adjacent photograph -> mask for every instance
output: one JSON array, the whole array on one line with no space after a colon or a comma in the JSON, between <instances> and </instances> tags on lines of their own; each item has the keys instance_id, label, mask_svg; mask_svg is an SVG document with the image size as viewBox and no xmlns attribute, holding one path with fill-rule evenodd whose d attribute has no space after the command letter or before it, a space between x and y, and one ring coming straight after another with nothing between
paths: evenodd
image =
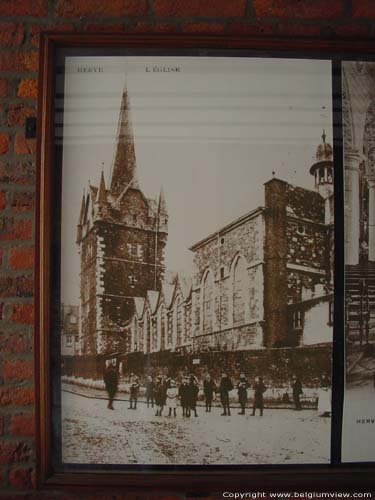
<instances>
[{"instance_id":1,"label":"adjacent photograph","mask_svg":"<svg viewBox=\"0 0 375 500\"><path fill-rule=\"evenodd\" d=\"M61 461L63 465L160 466L306 464L327 464L331 455L331 398L334 280L334 177L331 61L251 57L71 56L65 58L63 93L56 111L56 140L62 151L60 334L61 356L61 394L54 400L61 417ZM370 434L370 425L358 425L357 420L368 416L361 402L368 401L368 412L374 411L375 357L373 348L372 291L375 295L375 192L375 144L372 140L374 65L365 63L343 64L345 125L346 342L347 348L346 409L350 414L347 454L375 448L374 438L364 437L363 445L354 447L348 441L358 437L357 429Z\"/></svg>"},{"instance_id":2,"label":"adjacent photograph","mask_svg":"<svg viewBox=\"0 0 375 500\"><path fill-rule=\"evenodd\" d=\"M342 445L342 461L347 462L370 462L375 460L375 315L375 62L354 61L342 63L344 174L345 287L345 384Z\"/></svg>"}]
</instances>

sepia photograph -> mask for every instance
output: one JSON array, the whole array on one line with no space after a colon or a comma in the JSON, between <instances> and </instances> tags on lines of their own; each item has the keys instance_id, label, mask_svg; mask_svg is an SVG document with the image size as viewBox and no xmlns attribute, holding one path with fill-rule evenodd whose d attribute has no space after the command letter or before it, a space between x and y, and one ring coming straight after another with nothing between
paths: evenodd
<instances>
[{"instance_id":1,"label":"sepia photograph","mask_svg":"<svg viewBox=\"0 0 375 500\"><path fill-rule=\"evenodd\" d=\"M345 272L345 387L342 446L342 457L345 462L366 462L375 460L375 439L374 435L375 411L375 215L375 62L352 61L342 63L344 174Z\"/></svg>"},{"instance_id":2,"label":"sepia photograph","mask_svg":"<svg viewBox=\"0 0 375 500\"><path fill-rule=\"evenodd\" d=\"M203 465L325 464L331 461L331 418L334 279L334 174L332 110L332 69L330 60L249 57L69 56L65 59L63 96L56 112L56 139L62 147L60 338L61 352L61 459L63 464L194 466ZM371 282L371 262L375 260L375 172L372 139L372 64L344 63L343 75L353 82L344 91L345 169L346 341L347 348L346 411L359 407L355 401L373 397L375 377L371 307L375 283ZM365 116L353 121L353 108ZM347 128L360 126L362 135Z\"/></svg>"}]
</instances>

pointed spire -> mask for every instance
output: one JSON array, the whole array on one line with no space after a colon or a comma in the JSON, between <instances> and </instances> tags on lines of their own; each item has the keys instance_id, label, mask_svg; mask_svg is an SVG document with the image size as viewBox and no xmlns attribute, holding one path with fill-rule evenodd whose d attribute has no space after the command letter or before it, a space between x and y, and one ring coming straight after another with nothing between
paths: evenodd
<instances>
[{"instance_id":1,"label":"pointed spire","mask_svg":"<svg viewBox=\"0 0 375 500\"><path fill-rule=\"evenodd\" d=\"M323 129L322 140L323 140L323 144L325 144L326 140L326 136L325 129Z\"/></svg>"},{"instance_id":2,"label":"pointed spire","mask_svg":"<svg viewBox=\"0 0 375 500\"><path fill-rule=\"evenodd\" d=\"M83 192L81 206L79 218L78 225L82 225L85 211L85 190L83 190Z\"/></svg>"},{"instance_id":3,"label":"pointed spire","mask_svg":"<svg viewBox=\"0 0 375 500\"><path fill-rule=\"evenodd\" d=\"M102 168L100 184L97 195L96 202L100 203L104 203L107 201L106 190L104 175L103 169Z\"/></svg>"},{"instance_id":4,"label":"pointed spire","mask_svg":"<svg viewBox=\"0 0 375 500\"><path fill-rule=\"evenodd\" d=\"M132 185L130 186L137 189L139 188L136 176L136 161L134 144L129 102L127 89L125 88L123 93L118 125L117 134L116 150L110 184L110 191L113 196L118 197L127 186Z\"/></svg>"},{"instance_id":5,"label":"pointed spire","mask_svg":"<svg viewBox=\"0 0 375 500\"><path fill-rule=\"evenodd\" d=\"M77 230L76 241L79 242L81 241L82 237L82 229L84 221L85 213L85 190L83 190L83 194L82 199L80 212L77 226Z\"/></svg>"},{"instance_id":6,"label":"pointed spire","mask_svg":"<svg viewBox=\"0 0 375 500\"><path fill-rule=\"evenodd\" d=\"M164 214L168 214L166 201L163 188L162 186L161 188L159 197L158 212Z\"/></svg>"}]
</instances>

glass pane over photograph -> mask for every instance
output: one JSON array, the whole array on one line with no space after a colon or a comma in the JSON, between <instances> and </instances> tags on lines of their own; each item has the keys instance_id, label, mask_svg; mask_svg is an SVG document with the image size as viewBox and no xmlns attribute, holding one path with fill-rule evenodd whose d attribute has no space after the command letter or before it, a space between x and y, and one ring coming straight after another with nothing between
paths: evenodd
<instances>
[{"instance_id":1,"label":"glass pane over photograph","mask_svg":"<svg viewBox=\"0 0 375 500\"><path fill-rule=\"evenodd\" d=\"M334 189L331 62L324 60L206 57L135 57L66 57L63 108L55 122L64 123L57 135L62 144L61 294L61 406L62 462L66 464L164 465L317 464L331 462L331 390L334 272Z\"/></svg>"},{"instance_id":2,"label":"glass pane over photograph","mask_svg":"<svg viewBox=\"0 0 375 500\"><path fill-rule=\"evenodd\" d=\"M346 368L343 422L343 462L366 462L375 460L375 437L373 432L375 421L375 403L374 394L375 382L374 317L375 295L375 117L374 85L375 81L375 62L350 61L342 63L343 97L342 95L345 186L345 228L345 334Z\"/></svg>"}]
</instances>

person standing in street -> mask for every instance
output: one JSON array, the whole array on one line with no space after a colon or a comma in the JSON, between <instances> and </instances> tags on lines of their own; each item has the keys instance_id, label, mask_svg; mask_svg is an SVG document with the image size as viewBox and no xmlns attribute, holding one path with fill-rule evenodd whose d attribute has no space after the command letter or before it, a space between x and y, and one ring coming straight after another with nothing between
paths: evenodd
<instances>
[{"instance_id":1,"label":"person standing in street","mask_svg":"<svg viewBox=\"0 0 375 500\"><path fill-rule=\"evenodd\" d=\"M247 402L248 395L247 392L248 387L249 389L249 384L245 377L245 373L241 373L240 375L240 379L237 385L238 394L240 407L241 407L241 411L238 413L241 415L245 415L245 410Z\"/></svg>"},{"instance_id":2,"label":"person standing in street","mask_svg":"<svg viewBox=\"0 0 375 500\"><path fill-rule=\"evenodd\" d=\"M180 402L182 409L182 416L184 417L188 417L189 415L188 411L189 409L189 395L188 378L184 377L181 385L180 385L178 394L179 396Z\"/></svg>"},{"instance_id":3,"label":"person standing in street","mask_svg":"<svg viewBox=\"0 0 375 500\"><path fill-rule=\"evenodd\" d=\"M256 409L260 409L260 416L263 416L264 402L263 395L266 390L266 386L264 385L262 377L256 377L255 379L254 390L254 394L253 409L252 416L256 415L255 414Z\"/></svg>"},{"instance_id":4,"label":"person standing in street","mask_svg":"<svg viewBox=\"0 0 375 500\"><path fill-rule=\"evenodd\" d=\"M219 389L221 401L223 408L223 412L221 416L231 415L230 411L229 396L229 392L233 389L233 385L230 379L225 372L222 375L220 384Z\"/></svg>"},{"instance_id":5,"label":"person standing in street","mask_svg":"<svg viewBox=\"0 0 375 500\"><path fill-rule=\"evenodd\" d=\"M332 410L332 405L331 398L332 400L331 384L330 380L326 374L322 374L320 387L318 390L318 415L321 417L330 417Z\"/></svg>"},{"instance_id":6,"label":"person standing in street","mask_svg":"<svg viewBox=\"0 0 375 500\"><path fill-rule=\"evenodd\" d=\"M169 415L167 416L171 417L172 415L172 409L173 411L173 416L176 417L177 415L176 411L178 400L178 390L176 386L175 380L171 380L170 382L170 386L166 391L166 405L169 410Z\"/></svg>"},{"instance_id":7,"label":"person standing in street","mask_svg":"<svg viewBox=\"0 0 375 500\"><path fill-rule=\"evenodd\" d=\"M130 404L129 409L136 409L138 396L139 386L138 377L132 373L131 375L130 382L130 395L129 402Z\"/></svg>"},{"instance_id":8,"label":"person standing in street","mask_svg":"<svg viewBox=\"0 0 375 500\"><path fill-rule=\"evenodd\" d=\"M147 405L147 408L149 408L149 404L151 403L151 406L153 409L154 405L154 384L152 376L148 376L146 384L146 389L145 393Z\"/></svg>"},{"instance_id":9,"label":"person standing in street","mask_svg":"<svg viewBox=\"0 0 375 500\"><path fill-rule=\"evenodd\" d=\"M187 416L190 416L191 412L194 412L195 417L198 417L196 406L198 397L199 389L198 382L196 378L192 373L190 376L188 387L188 411L189 415Z\"/></svg>"},{"instance_id":10,"label":"person standing in street","mask_svg":"<svg viewBox=\"0 0 375 500\"><path fill-rule=\"evenodd\" d=\"M213 396L216 390L216 385L209 374L207 374L204 381L203 386L203 390L205 398L206 412L211 412L211 411Z\"/></svg>"},{"instance_id":11,"label":"person standing in street","mask_svg":"<svg viewBox=\"0 0 375 500\"><path fill-rule=\"evenodd\" d=\"M104 377L103 377L106 390L108 394L108 403L107 408L113 410L114 410L113 406L113 402L118 388L118 375L116 367L111 363L104 369Z\"/></svg>"},{"instance_id":12,"label":"person standing in street","mask_svg":"<svg viewBox=\"0 0 375 500\"><path fill-rule=\"evenodd\" d=\"M162 416L162 412L165 405L166 399L166 390L165 385L163 382L162 376L158 375L154 389L154 399L157 410L155 416Z\"/></svg>"},{"instance_id":13,"label":"person standing in street","mask_svg":"<svg viewBox=\"0 0 375 500\"><path fill-rule=\"evenodd\" d=\"M302 384L299 378L295 375L292 378L292 387L293 399L295 406L295 408L297 411L301 410L301 406L300 397L303 392L302 388Z\"/></svg>"}]
</instances>

